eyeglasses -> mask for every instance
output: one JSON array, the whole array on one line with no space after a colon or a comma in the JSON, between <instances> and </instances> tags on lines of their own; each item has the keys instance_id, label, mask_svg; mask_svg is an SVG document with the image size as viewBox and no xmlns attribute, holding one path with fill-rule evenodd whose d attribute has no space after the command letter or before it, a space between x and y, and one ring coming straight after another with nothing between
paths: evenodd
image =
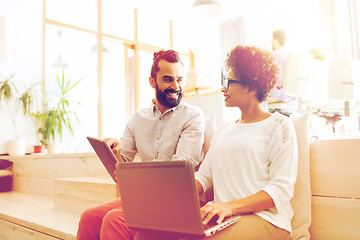
<instances>
[{"instance_id":1,"label":"eyeglasses","mask_svg":"<svg viewBox=\"0 0 360 240\"><path fill-rule=\"evenodd\" d=\"M244 84L244 81L238 80L234 80L226 78L222 79L221 82L222 86L226 89L224 90L228 90L229 88L229 83L237 83Z\"/></svg>"}]
</instances>

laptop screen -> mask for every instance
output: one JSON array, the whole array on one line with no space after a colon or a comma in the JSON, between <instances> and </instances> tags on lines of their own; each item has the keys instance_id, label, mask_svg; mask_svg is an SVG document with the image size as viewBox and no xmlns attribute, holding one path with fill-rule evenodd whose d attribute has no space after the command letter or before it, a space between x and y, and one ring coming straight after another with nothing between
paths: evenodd
<instances>
[{"instance_id":1,"label":"laptop screen","mask_svg":"<svg viewBox=\"0 0 360 240\"><path fill-rule=\"evenodd\" d=\"M149 162L117 163L116 167L117 171L118 185L123 206L126 224L131 227L139 229L149 229L167 231L190 234L203 235L204 232L201 220L199 200L195 185L193 165L184 161L173 161L171 162Z\"/></svg>"}]
</instances>

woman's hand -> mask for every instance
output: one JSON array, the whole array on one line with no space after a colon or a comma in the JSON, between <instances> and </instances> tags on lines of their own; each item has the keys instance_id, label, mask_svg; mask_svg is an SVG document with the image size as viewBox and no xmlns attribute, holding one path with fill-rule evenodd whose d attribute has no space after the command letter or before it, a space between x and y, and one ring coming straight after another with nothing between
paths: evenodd
<instances>
[{"instance_id":1,"label":"woman's hand","mask_svg":"<svg viewBox=\"0 0 360 240\"><path fill-rule=\"evenodd\" d=\"M207 203L206 205L201 208L201 213L204 226L205 225L214 217L218 216L218 218L216 222L219 224L220 223L224 220L225 217L230 216L232 215L232 211L228 204L224 203Z\"/></svg>"}]
</instances>

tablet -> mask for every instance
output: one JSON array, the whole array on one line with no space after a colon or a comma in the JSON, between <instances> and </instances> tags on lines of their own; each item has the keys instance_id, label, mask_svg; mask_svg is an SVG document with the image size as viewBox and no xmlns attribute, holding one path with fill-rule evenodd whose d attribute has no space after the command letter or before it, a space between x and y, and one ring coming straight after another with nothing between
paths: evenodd
<instances>
[{"instance_id":1,"label":"tablet","mask_svg":"<svg viewBox=\"0 0 360 240\"><path fill-rule=\"evenodd\" d=\"M115 165L118 161L119 162L117 158L105 140L100 139L92 137L87 137L88 140L92 146L96 153L99 158L103 164L107 171L116 183L115 176Z\"/></svg>"}]
</instances>

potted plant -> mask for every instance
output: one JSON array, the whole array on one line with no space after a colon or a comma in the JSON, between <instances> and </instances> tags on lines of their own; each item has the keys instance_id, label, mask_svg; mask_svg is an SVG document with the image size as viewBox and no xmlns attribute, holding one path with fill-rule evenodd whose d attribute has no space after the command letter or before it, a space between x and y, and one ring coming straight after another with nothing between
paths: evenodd
<instances>
[{"instance_id":1,"label":"potted plant","mask_svg":"<svg viewBox=\"0 0 360 240\"><path fill-rule=\"evenodd\" d=\"M70 81L65 80L64 71L62 72L62 76L61 80L57 74L57 82L60 89L60 95L52 108L48 109L45 113L39 114L37 115L37 119L41 120L43 124L39 129L39 133L41 133L43 137L42 136L41 142L46 145L49 154L60 153L60 146L56 139L62 141L62 137L64 130L69 130L73 136L73 131L71 123L71 119L78 121L76 113L70 109L69 94L70 90L74 88L78 84L83 80L81 79L74 83Z\"/></svg>"},{"instance_id":2,"label":"potted plant","mask_svg":"<svg viewBox=\"0 0 360 240\"><path fill-rule=\"evenodd\" d=\"M37 145L34 145L34 153L43 153L45 149L46 145L46 143L44 139L43 128L46 118L46 114L40 111L36 111L38 112L32 113L36 121L37 127Z\"/></svg>"},{"instance_id":3,"label":"potted plant","mask_svg":"<svg viewBox=\"0 0 360 240\"><path fill-rule=\"evenodd\" d=\"M16 121L20 113L26 116L26 115L30 114L36 98L37 94L36 87L39 83L32 84L27 87L14 79L14 74L0 82L0 108L4 109L6 113L8 113L12 122L12 126L14 131L14 140L8 141L8 155L24 155L26 150L25 142L19 138Z\"/></svg>"}]
</instances>

